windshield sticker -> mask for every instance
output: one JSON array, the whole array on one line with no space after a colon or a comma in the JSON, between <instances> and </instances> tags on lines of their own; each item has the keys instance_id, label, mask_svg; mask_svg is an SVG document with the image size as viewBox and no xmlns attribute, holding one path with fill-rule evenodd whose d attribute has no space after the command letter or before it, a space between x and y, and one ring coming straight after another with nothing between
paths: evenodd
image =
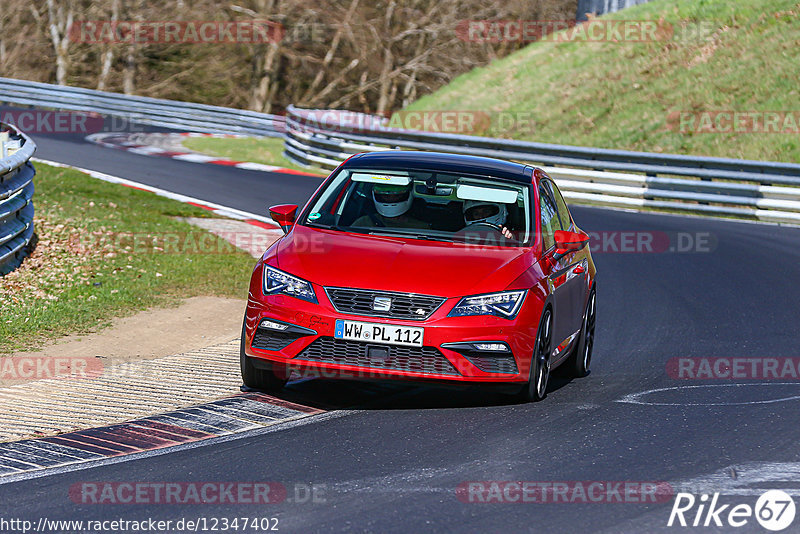
<instances>
[{"instance_id":1,"label":"windshield sticker","mask_svg":"<svg viewBox=\"0 0 800 534\"><path fill-rule=\"evenodd\" d=\"M366 173L353 173L351 179L355 182L380 183L390 185L396 185L405 186L411 183L411 178L407 175L394 175Z\"/></svg>"},{"instance_id":2,"label":"windshield sticker","mask_svg":"<svg viewBox=\"0 0 800 534\"><path fill-rule=\"evenodd\" d=\"M307 218L309 221L313 221L318 219L322 217L322 214L318 212L314 212L310 214L309 214Z\"/></svg>"}]
</instances>

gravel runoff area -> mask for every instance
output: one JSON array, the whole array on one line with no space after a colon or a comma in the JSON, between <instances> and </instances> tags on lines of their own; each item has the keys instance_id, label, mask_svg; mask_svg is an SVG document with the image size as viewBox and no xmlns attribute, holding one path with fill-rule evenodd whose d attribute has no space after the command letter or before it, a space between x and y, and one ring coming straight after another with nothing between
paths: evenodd
<instances>
[{"instance_id":1,"label":"gravel runoff area","mask_svg":"<svg viewBox=\"0 0 800 534\"><path fill-rule=\"evenodd\" d=\"M129 318L121 319L110 328L98 333L61 340L36 353L17 353L4 362L6 379L18 370L25 374L38 367L41 375L57 374L61 377L18 380L3 380L0 384L0 441L52 435L119 422L189 406L238 393L241 385L239 370L239 332L245 301L243 300L198 297L185 302L175 310L150 310ZM282 230L264 228L241 221L226 219L186 218L189 222L220 236L257 258L282 234ZM158 353L176 346L164 342L163 337L179 335L182 330L203 331L207 333L191 340L196 346L179 353ZM207 329L208 313L219 314L222 309L226 316L223 324ZM165 315L175 317L174 323L165 324Z\"/></svg>"}]
</instances>

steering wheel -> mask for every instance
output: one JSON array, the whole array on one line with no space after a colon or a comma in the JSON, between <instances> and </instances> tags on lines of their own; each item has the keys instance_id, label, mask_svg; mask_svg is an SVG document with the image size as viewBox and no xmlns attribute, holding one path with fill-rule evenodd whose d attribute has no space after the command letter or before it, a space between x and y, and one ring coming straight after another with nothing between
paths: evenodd
<instances>
[{"instance_id":1,"label":"steering wheel","mask_svg":"<svg viewBox=\"0 0 800 534\"><path fill-rule=\"evenodd\" d=\"M498 232L502 234L502 227L499 225L492 223L490 223L485 221L481 221L479 222L473 223L468 226L479 226L477 225L487 226Z\"/></svg>"}]
</instances>

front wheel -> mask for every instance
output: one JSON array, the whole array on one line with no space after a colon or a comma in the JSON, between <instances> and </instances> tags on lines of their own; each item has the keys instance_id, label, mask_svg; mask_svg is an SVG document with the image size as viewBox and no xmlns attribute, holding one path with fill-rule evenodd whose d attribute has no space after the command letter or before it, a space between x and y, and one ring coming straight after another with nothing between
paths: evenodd
<instances>
[{"instance_id":1,"label":"front wheel","mask_svg":"<svg viewBox=\"0 0 800 534\"><path fill-rule=\"evenodd\" d=\"M251 358L246 355L245 350L245 346L246 340L245 335L244 324L243 326L240 344L240 365L243 384L249 388L270 392L276 392L281 390L287 381L285 378L278 377L273 370L256 368L253 363Z\"/></svg>"},{"instance_id":2,"label":"front wheel","mask_svg":"<svg viewBox=\"0 0 800 534\"><path fill-rule=\"evenodd\" d=\"M576 377L587 376L591 362L595 332L596 312L596 292L594 286L590 293L586 308L578 344L570 358L569 368L572 375Z\"/></svg>"},{"instance_id":3,"label":"front wheel","mask_svg":"<svg viewBox=\"0 0 800 534\"><path fill-rule=\"evenodd\" d=\"M550 352L552 332L552 313L549 307L544 312L541 319L534 348L530 369L529 380L520 392L519 399L525 402L538 402L546 397L546 392L550 374Z\"/></svg>"}]
</instances>

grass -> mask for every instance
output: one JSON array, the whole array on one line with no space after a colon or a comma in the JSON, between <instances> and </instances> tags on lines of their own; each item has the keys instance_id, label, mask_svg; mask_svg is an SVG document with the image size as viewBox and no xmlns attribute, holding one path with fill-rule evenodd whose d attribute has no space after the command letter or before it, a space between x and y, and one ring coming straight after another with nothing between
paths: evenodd
<instances>
[{"instance_id":1,"label":"grass","mask_svg":"<svg viewBox=\"0 0 800 534\"><path fill-rule=\"evenodd\" d=\"M319 168L299 166L282 155L284 143L282 138L265 137L261 138L254 137L234 138L190 137L183 141L183 145L188 149L214 156L223 157L237 161L253 162L283 167L301 171L314 173L326 176L330 172Z\"/></svg>"},{"instance_id":2,"label":"grass","mask_svg":"<svg viewBox=\"0 0 800 534\"><path fill-rule=\"evenodd\" d=\"M176 217L208 217L207 211L148 193L97 180L76 171L37 164L35 204L38 242L33 252L16 271L0 278L0 353L37 348L47 340L75 333L91 332L108 325L113 318L132 314L150 307L175 305L184 298L202 294L245 299L254 260L216 236L182 221Z\"/></svg>"},{"instance_id":3,"label":"grass","mask_svg":"<svg viewBox=\"0 0 800 534\"><path fill-rule=\"evenodd\" d=\"M469 110L487 113L493 120L470 133L561 144L765 160L800 161L800 135L793 133L695 133L691 127L682 132L669 116L678 112L729 111L793 112L800 118L800 88L797 82L800 47L800 4L795 0L655 0L603 18L642 21L660 21L660 26L673 28L675 33L660 33L663 39L646 42L536 42L513 54L456 78L448 85L410 105L408 110L420 111Z\"/></svg>"}]
</instances>

